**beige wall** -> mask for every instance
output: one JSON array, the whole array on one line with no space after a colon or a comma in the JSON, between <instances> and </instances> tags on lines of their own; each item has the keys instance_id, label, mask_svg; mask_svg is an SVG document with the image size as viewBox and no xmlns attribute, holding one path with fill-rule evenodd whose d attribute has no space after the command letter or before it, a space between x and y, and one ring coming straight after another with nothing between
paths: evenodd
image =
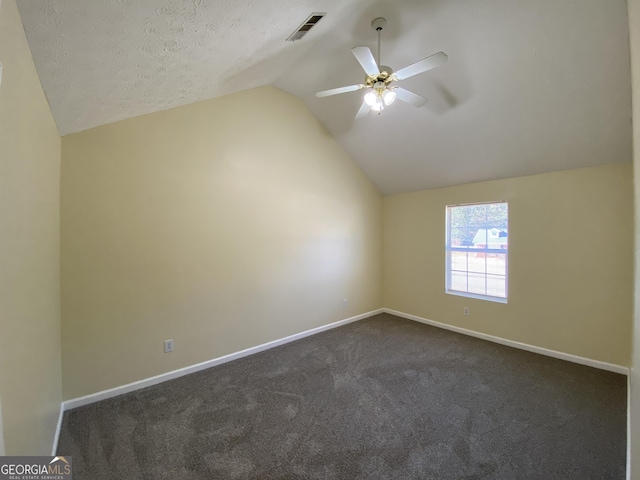
<instances>
[{"instance_id":1,"label":"beige wall","mask_svg":"<svg viewBox=\"0 0 640 480\"><path fill-rule=\"evenodd\" d=\"M62 138L62 284L64 397L68 399L120 385L207 360L381 307L381 274L382 196L298 99L270 86L111 124ZM163 340L173 338L176 351L163 354Z\"/></svg>"},{"instance_id":2,"label":"beige wall","mask_svg":"<svg viewBox=\"0 0 640 480\"><path fill-rule=\"evenodd\" d=\"M0 403L0 456L2 456L6 455L5 448L4 439L4 435L2 421L2 412L1 401Z\"/></svg>"},{"instance_id":3,"label":"beige wall","mask_svg":"<svg viewBox=\"0 0 640 480\"><path fill-rule=\"evenodd\" d=\"M6 454L50 454L61 401L60 332L59 208L60 138L41 87L23 31L15 0L3 0L0 7L0 61L3 65L3 77L0 89L0 392L2 407Z\"/></svg>"},{"instance_id":4,"label":"beige wall","mask_svg":"<svg viewBox=\"0 0 640 480\"><path fill-rule=\"evenodd\" d=\"M383 302L386 307L479 332L610 363L627 366L630 362L632 309L632 194L631 163L612 165L480 183L392 196L384 197L384 287ZM445 294L445 205L490 201L507 200L509 204L509 301L504 304ZM470 317L463 316L463 306L470 307Z\"/></svg>"},{"instance_id":5,"label":"beige wall","mask_svg":"<svg viewBox=\"0 0 640 480\"><path fill-rule=\"evenodd\" d=\"M634 124L633 130L634 146L634 171L635 215L634 227L635 239L634 325L633 336L633 358L630 379L630 395L629 410L630 414L629 445L629 453L630 479L640 479L640 253L640 137L640 0L628 0L629 22L631 53L633 112Z\"/></svg>"}]
</instances>

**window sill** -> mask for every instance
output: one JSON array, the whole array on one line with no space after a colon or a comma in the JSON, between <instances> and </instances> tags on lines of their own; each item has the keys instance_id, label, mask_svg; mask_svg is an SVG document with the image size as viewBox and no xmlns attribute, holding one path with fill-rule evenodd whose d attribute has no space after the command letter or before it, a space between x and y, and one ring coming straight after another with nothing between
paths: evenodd
<instances>
[{"instance_id":1,"label":"window sill","mask_svg":"<svg viewBox=\"0 0 640 480\"><path fill-rule=\"evenodd\" d=\"M454 295L459 296L481 300L489 301L497 303L507 304L509 299L505 298L491 296L471 293L458 291L454 290L446 290L446 294Z\"/></svg>"}]
</instances>

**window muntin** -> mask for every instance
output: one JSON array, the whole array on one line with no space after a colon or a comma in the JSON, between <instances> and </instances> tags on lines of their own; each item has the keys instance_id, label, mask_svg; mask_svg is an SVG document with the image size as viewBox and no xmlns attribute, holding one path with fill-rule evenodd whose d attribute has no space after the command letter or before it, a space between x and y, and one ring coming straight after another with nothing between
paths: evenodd
<instances>
[{"instance_id":1,"label":"window muntin","mask_svg":"<svg viewBox=\"0 0 640 480\"><path fill-rule=\"evenodd\" d=\"M446 207L446 293L506 303L508 296L508 207L507 201L466 205L451 205Z\"/></svg>"}]
</instances>

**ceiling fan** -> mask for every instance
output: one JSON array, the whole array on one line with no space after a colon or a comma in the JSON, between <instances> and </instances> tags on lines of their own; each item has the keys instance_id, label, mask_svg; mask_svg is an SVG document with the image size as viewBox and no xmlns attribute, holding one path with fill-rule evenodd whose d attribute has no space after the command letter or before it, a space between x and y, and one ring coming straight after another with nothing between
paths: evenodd
<instances>
[{"instance_id":1,"label":"ceiling fan","mask_svg":"<svg viewBox=\"0 0 640 480\"><path fill-rule=\"evenodd\" d=\"M377 63L370 49L365 46L357 46L352 48L352 52L364 70L366 74L364 83L317 92L316 97L325 97L365 89L371 89L364 96L364 102L354 118L358 119L363 117L371 110L380 113L384 108L394 102L396 98L419 108L427 103L427 99L410 91L398 86L393 83L419 74L445 64L449 58L444 52L439 52L394 72L390 67L380 64L380 33L386 24L386 19L380 17L373 20L371 27L378 32L378 59Z\"/></svg>"}]
</instances>

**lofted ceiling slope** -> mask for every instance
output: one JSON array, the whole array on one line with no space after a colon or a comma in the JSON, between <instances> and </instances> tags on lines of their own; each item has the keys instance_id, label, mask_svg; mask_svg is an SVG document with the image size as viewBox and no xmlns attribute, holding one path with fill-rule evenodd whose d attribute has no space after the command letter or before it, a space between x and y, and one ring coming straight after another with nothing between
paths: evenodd
<instances>
[{"instance_id":1,"label":"lofted ceiling slope","mask_svg":"<svg viewBox=\"0 0 640 480\"><path fill-rule=\"evenodd\" d=\"M384 194L389 194L612 163L631 161L631 95L626 0L317 0L234 1L176 0L115 0L88 2L81 0L18 0L34 60L62 135L123 119L263 85L273 85L299 97ZM389 21L382 33L382 63L398 69L441 50L450 55L447 65L401 82L402 86L430 99L428 105L419 109L397 101L378 115L372 113L358 121L353 118L362 102L363 91L319 99L313 95L316 91L363 82L364 74L349 49L358 44L376 49L377 38L369 23L380 15ZM324 11L329 13L306 38L293 44L283 41L311 12Z\"/></svg>"},{"instance_id":2,"label":"lofted ceiling slope","mask_svg":"<svg viewBox=\"0 0 640 480\"><path fill-rule=\"evenodd\" d=\"M97 1L75 0L18 0L18 5L37 69L61 135L72 133L115 121L270 84L320 37L333 29L339 20L371 0L273 0L268 2L256 0L110 0ZM331 12L302 41L288 42L284 41L312 12Z\"/></svg>"}]
</instances>

